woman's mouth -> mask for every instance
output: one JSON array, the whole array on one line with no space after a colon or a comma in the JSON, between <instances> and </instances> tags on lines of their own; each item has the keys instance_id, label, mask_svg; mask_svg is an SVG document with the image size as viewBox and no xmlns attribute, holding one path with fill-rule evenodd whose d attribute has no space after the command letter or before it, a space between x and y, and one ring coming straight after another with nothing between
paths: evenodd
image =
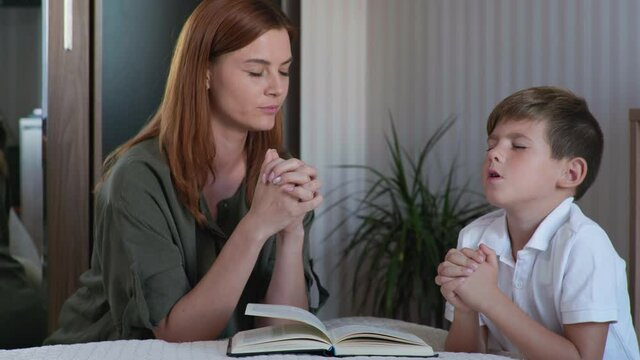
<instances>
[{"instance_id":1,"label":"woman's mouth","mask_svg":"<svg viewBox=\"0 0 640 360\"><path fill-rule=\"evenodd\" d=\"M279 108L279 106L277 105L267 105L269 106L265 106L259 107L260 110L266 113L270 114L274 114L278 112Z\"/></svg>"}]
</instances>

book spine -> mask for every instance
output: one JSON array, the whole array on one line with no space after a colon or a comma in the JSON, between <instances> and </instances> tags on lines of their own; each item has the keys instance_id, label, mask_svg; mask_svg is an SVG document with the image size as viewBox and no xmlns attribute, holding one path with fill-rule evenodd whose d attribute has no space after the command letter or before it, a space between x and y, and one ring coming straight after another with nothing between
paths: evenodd
<instances>
[{"instance_id":1,"label":"book spine","mask_svg":"<svg viewBox=\"0 0 640 360\"><path fill-rule=\"evenodd\" d=\"M327 353L326 356L336 357L335 348L333 345L325 352Z\"/></svg>"}]
</instances>

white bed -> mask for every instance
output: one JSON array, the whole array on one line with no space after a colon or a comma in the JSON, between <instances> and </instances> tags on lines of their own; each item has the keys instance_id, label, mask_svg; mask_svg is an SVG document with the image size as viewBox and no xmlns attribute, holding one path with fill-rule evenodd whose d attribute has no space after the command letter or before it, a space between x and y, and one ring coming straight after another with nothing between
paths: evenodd
<instances>
[{"instance_id":1,"label":"white bed","mask_svg":"<svg viewBox=\"0 0 640 360\"><path fill-rule=\"evenodd\" d=\"M177 359L200 360L208 360L222 358L226 358L227 340L197 342L176 344L158 340L121 340L114 341L69 345L58 345L15 350L0 350L0 359L25 360L49 359L54 360L149 360ZM442 352L447 331L426 326L388 319L366 318L370 322L402 328L419 336L432 346L438 353L440 359L479 360L492 360L509 359L509 357L496 355L456 353ZM325 357L309 355L285 355L280 354L251 357L251 359L269 359L269 360L298 358L305 359L321 359ZM374 357L354 357L360 359L374 359Z\"/></svg>"}]
</instances>

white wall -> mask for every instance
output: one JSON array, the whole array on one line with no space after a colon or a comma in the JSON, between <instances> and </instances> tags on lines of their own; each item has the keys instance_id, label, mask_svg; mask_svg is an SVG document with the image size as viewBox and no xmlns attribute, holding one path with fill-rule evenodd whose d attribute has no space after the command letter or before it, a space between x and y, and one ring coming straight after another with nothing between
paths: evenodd
<instances>
[{"instance_id":1,"label":"white wall","mask_svg":"<svg viewBox=\"0 0 640 360\"><path fill-rule=\"evenodd\" d=\"M403 142L410 150L421 146L428 134L449 115L457 115L458 122L437 153L440 161L445 166L457 155L460 181L468 179L480 191L479 169L485 147L485 121L493 106L503 98L518 89L539 85L557 85L566 87L586 98L605 135L605 152L598 179L581 203L583 210L605 228L622 258L628 258L629 200L629 163L628 108L640 107L640 21L640 1L550 0L513 1L509 0L412 0L326 1L302 0L302 157L319 166L328 190L349 177L338 169L324 168L325 164L364 161L369 165L382 166L386 163L383 135L388 128L388 110L393 114ZM332 223L340 219L340 213L317 223L314 232L314 255L326 259L335 258L332 248L319 243ZM346 314L349 309L332 306L320 315L328 317ZM343 278L324 273L320 276L335 287Z\"/></svg>"},{"instance_id":2,"label":"white wall","mask_svg":"<svg viewBox=\"0 0 640 360\"><path fill-rule=\"evenodd\" d=\"M301 119L301 149L302 159L317 167L324 185L325 204L333 202L358 188L359 181L345 183L349 171L334 169L332 165L347 164L363 164L366 160L366 142L362 141L366 133L366 17L366 0L325 0L321 1L303 0L301 19L303 25L301 44ZM316 269L332 295L330 301L319 314L325 318L350 313L346 289L348 285L344 279L348 279L348 269L337 267L339 255L335 250L341 247L339 235L326 240L328 230L346 214L339 207L322 216L318 210L312 234L312 253L316 259ZM328 190L336 190L328 194Z\"/></svg>"}]
</instances>

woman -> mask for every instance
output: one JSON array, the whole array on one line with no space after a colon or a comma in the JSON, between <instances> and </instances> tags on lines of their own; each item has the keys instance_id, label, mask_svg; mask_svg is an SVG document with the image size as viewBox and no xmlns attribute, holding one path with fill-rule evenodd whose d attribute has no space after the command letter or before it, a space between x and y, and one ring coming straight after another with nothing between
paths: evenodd
<instances>
[{"instance_id":1,"label":"woman","mask_svg":"<svg viewBox=\"0 0 640 360\"><path fill-rule=\"evenodd\" d=\"M106 173L98 189L95 213L95 238L91 267L81 278L82 286L64 305L60 317L61 327L46 343L64 343L153 337L170 341L192 341L217 339L254 326L253 319L242 315L248 302L285 304L308 308L308 293L312 278L307 237L314 210L321 202L316 170L297 159L281 159L276 150L281 148L281 123L280 108L287 94L289 66L292 60L290 47L291 25L282 12L263 0L205 0L197 7L184 25L175 50L162 104L150 122L141 132L110 155L105 162Z\"/></svg>"}]
</instances>

